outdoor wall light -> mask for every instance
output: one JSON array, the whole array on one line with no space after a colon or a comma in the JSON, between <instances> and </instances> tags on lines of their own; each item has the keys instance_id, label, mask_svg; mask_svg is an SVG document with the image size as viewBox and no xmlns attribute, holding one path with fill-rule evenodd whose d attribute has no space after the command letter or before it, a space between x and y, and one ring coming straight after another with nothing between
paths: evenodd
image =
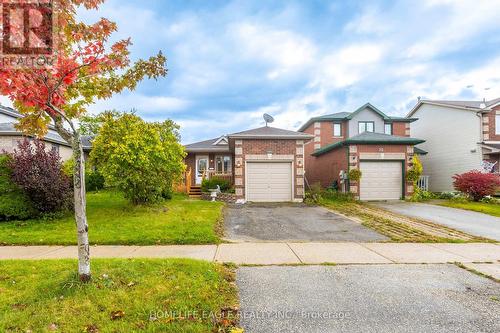
<instances>
[{"instance_id":1,"label":"outdoor wall light","mask_svg":"<svg viewBox=\"0 0 500 333\"><path fill-rule=\"evenodd\" d=\"M239 160L236 164L237 167L241 167L241 163Z\"/></svg>"}]
</instances>

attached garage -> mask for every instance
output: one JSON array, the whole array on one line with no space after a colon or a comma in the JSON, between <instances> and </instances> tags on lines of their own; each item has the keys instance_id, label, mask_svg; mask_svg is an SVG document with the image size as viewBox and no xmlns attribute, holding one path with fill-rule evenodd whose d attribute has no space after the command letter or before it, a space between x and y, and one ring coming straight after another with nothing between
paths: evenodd
<instances>
[{"instance_id":1,"label":"attached garage","mask_svg":"<svg viewBox=\"0 0 500 333\"><path fill-rule=\"evenodd\" d=\"M246 180L247 184L246 191L246 200L254 202L269 202L292 201L292 191L293 187L292 180L292 163L279 161L280 162L247 162L246 169Z\"/></svg>"},{"instance_id":2,"label":"attached garage","mask_svg":"<svg viewBox=\"0 0 500 333\"><path fill-rule=\"evenodd\" d=\"M360 200L400 200L403 196L403 161L360 161L360 168L362 175L360 182Z\"/></svg>"}]
</instances>

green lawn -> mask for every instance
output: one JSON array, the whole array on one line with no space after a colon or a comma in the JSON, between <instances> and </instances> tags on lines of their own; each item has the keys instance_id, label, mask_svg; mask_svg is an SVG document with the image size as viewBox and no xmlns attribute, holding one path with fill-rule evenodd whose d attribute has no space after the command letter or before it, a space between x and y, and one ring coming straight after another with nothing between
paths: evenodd
<instances>
[{"instance_id":1,"label":"green lawn","mask_svg":"<svg viewBox=\"0 0 500 333\"><path fill-rule=\"evenodd\" d=\"M487 214L494 216L500 217L500 204L493 203L473 202L464 202L449 200L450 201L440 202L439 205L449 207L456 208L473 211L479 212Z\"/></svg>"},{"instance_id":2,"label":"green lawn","mask_svg":"<svg viewBox=\"0 0 500 333\"><path fill-rule=\"evenodd\" d=\"M232 332L232 327L236 325L237 295L234 283L234 272L223 266L211 263L191 260L172 259L166 260L155 259L145 260L112 259L112 260L93 260L93 280L87 284L80 283L75 273L77 262L70 260L19 261L0 261L0 332L193 332Z\"/></svg>"},{"instance_id":3,"label":"green lawn","mask_svg":"<svg viewBox=\"0 0 500 333\"><path fill-rule=\"evenodd\" d=\"M131 206L120 194L110 191L88 194L87 212L91 244L151 245L158 244L207 244L221 242L216 232L222 217L223 203L195 200L191 200L182 195L175 195L173 199L155 207L139 206ZM0 222L0 245L69 245L76 244L76 232L73 215L69 214L65 217L53 220L36 220Z\"/></svg>"}]
</instances>

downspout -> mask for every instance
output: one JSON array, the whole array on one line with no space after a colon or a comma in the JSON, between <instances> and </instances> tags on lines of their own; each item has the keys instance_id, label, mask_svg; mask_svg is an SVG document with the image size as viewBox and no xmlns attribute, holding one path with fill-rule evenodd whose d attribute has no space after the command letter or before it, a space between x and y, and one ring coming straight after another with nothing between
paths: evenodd
<instances>
[{"instance_id":1,"label":"downspout","mask_svg":"<svg viewBox=\"0 0 500 333\"><path fill-rule=\"evenodd\" d=\"M478 142L482 142L484 141L483 130L483 115L482 111L478 111L480 112L476 112L476 114L479 118L480 122L479 123L480 127L479 125L480 130L479 133L479 138L480 138Z\"/></svg>"},{"instance_id":2,"label":"downspout","mask_svg":"<svg viewBox=\"0 0 500 333\"><path fill-rule=\"evenodd\" d=\"M476 112L476 114L479 118L480 122L479 120L480 129L479 134L480 135L479 140L477 146L478 151L480 158L479 164L480 162L480 166L484 158L483 153L483 151L480 145L478 144L484 142L483 127L483 115L482 111L478 111L480 112Z\"/></svg>"}]
</instances>

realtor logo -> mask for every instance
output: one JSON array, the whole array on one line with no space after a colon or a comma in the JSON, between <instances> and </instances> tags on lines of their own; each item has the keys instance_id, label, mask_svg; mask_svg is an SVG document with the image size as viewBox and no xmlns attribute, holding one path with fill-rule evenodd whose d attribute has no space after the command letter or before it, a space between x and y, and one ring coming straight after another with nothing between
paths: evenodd
<instances>
[{"instance_id":1,"label":"realtor logo","mask_svg":"<svg viewBox=\"0 0 500 333\"><path fill-rule=\"evenodd\" d=\"M1 0L1 8L2 40L0 54L0 67L41 67L52 66L54 59L54 46L55 42L54 37L54 0Z\"/></svg>"}]
</instances>

